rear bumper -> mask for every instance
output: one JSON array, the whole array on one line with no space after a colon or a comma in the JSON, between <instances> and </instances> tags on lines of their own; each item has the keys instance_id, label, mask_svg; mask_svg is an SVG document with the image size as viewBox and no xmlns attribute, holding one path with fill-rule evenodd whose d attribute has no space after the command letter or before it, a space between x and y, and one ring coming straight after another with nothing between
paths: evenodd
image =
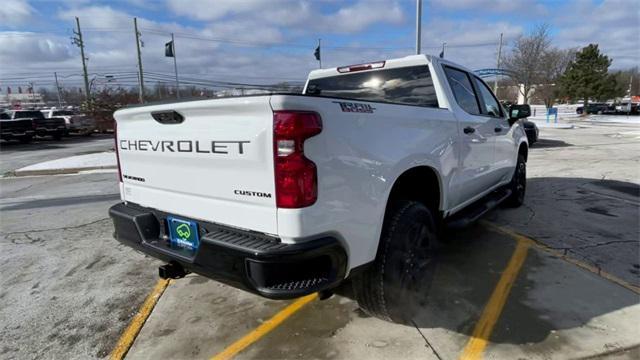
<instances>
[{"instance_id":1,"label":"rear bumper","mask_svg":"<svg viewBox=\"0 0 640 360\"><path fill-rule=\"evenodd\" d=\"M258 233L240 230L212 223L198 221L200 238L200 246L195 254L187 256L172 249L169 244L165 220L168 214L154 209L146 208L130 203L120 203L110 207L109 214L113 220L115 228L114 237L122 243L151 256L167 262L175 262L190 271L204 276L269 298L278 299L293 298L335 287L345 278L347 259L346 251L335 238L325 237L295 244L284 244L277 238Z\"/></svg>"},{"instance_id":2,"label":"rear bumper","mask_svg":"<svg viewBox=\"0 0 640 360\"><path fill-rule=\"evenodd\" d=\"M38 136L42 136L55 135L64 133L66 127L62 126L58 126L60 127L36 127L35 131Z\"/></svg>"},{"instance_id":3,"label":"rear bumper","mask_svg":"<svg viewBox=\"0 0 640 360\"><path fill-rule=\"evenodd\" d=\"M0 135L3 139L20 138L27 137L31 137L35 135L35 132L32 130L28 130L24 131L16 130L15 131L11 130L6 130L8 131L1 131Z\"/></svg>"},{"instance_id":4,"label":"rear bumper","mask_svg":"<svg viewBox=\"0 0 640 360\"><path fill-rule=\"evenodd\" d=\"M76 126L78 127L73 127L68 129L68 132L71 133L82 133L91 132L95 130L96 130L95 126Z\"/></svg>"}]
</instances>

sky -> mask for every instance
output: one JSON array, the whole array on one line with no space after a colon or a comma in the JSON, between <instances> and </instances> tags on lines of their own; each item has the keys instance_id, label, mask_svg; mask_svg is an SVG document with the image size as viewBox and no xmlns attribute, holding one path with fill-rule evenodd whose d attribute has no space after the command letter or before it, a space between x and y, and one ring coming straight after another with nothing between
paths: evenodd
<instances>
[{"instance_id":1,"label":"sky","mask_svg":"<svg viewBox=\"0 0 640 360\"><path fill-rule=\"evenodd\" d=\"M308 72L320 66L313 55L318 39L322 39L322 66L332 67L411 55L415 52L415 0L153 0L90 1L86 0L3 0L0 9L0 88L3 94L8 86L15 87L33 82L35 88L53 86L56 71L62 86L77 86L83 83L79 48L71 43L76 16L80 19L86 50L88 71L97 84L109 82L125 86L135 84L137 67L133 18L137 16L142 43L142 59L146 83L167 82L173 75L173 59L164 56L164 45L174 32L178 70L185 82L207 84L211 81L269 84L281 82L303 82ZM423 0L422 52L437 55L446 41L445 57L471 69L495 68L500 33L504 34L503 54L509 54L515 39L543 23L550 25L553 45L560 48L577 48L596 42L602 51L613 59L612 69L623 69L640 65L640 0Z\"/></svg>"}]
</instances>

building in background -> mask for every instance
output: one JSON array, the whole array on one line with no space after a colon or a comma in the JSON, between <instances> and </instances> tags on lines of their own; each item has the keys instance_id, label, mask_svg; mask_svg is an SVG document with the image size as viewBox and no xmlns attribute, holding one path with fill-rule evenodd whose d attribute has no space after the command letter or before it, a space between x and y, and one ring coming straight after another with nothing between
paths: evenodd
<instances>
[{"instance_id":1,"label":"building in background","mask_svg":"<svg viewBox=\"0 0 640 360\"><path fill-rule=\"evenodd\" d=\"M45 103L43 97L40 93L2 93L0 96L0 108L9 109L23 109L40 108L45 106Z\"/></svg>"}]
</instances>

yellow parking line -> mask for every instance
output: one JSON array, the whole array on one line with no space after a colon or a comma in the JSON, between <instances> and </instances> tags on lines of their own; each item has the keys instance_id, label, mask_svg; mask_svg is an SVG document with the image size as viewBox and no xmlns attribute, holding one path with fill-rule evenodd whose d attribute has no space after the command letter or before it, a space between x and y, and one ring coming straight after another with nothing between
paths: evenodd
<instances>
[{"instance_id":1,"label":"yellow parking line","mask_svg":"<svg viewBox=\"0 0 640 360\"><path fill-rule=\"evenodd\" d=\"M551 254L570 263L582 268L621 286L638 294L640 294L640 287L631 284L615 276L596 267L565 255L563 252L549 247L533 239L518 233L506 227L497 225L486 221L481 221L482 225L490 229L507 235L513 238L521 241L525 241L539 249Z\"/></svg>"},{"instance_id":2,"label":"yellow parking line","mask_svg":"<svg viewBox=\"0 0 640 360\"><path fill-rule=\"evenodd\" d=\"M123 359L126 355L153 309L161 296L169 284L169 280L160 279L155 286L151 293L147 297L138 312L134 317L129 325L123 333L110 355L110 360L118 360Z\"/></svg>"},{"instance_id":3,"label":"yellow parking line","mask_svg":"<svg viewBox=\"0 0 640 360\"><path fill-rule=\"evenodd\" d=\"M519 239L515 249L507 266L503 272L498 282L475 327L471 337L461 355L460 359L468 360L481 359L495 325L500 316L511 289L526 258L529 247L529 243Z\"/></svg>"},{"instance_id":4,"label":"yellow parking line","mask_svg":"<svg viewBox=\"0 0 640 360\"><path fill-rule=\"evenodd\" d=\"M221 352L211 358L211 360L225 360L230 359L249 346L257 341L277 327L292 315L301 309L306 305L317 298L317 293L314 293L301 298L295 301L286 307L271 318L246 335L229 346Z\"/></svg>"}]
</instances>

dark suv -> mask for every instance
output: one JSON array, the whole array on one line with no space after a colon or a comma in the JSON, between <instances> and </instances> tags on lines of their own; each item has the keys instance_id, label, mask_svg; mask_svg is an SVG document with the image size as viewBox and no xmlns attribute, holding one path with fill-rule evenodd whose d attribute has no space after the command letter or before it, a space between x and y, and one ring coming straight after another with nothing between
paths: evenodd
<instances>
[{"instance_id":1,"label":"dark suv","mask_svg":"<svg viewBox=\"0 0 640 360\"><path fill-rule=\"evenodd\" d=\"M15 110L9 113L12 119L32 119L35 129L35 134L38 136L50 136L56 140L60 140L66 131L65 120L59 117L49 118L45 118L41 111L35 110Z\"/></svg>"},{"instance_id":2,"label":"dark suv","mask_svg":"<svg viewBox=\"0 0 640 360\"><path fill-rule=\"evenodd\" d=\"M0 138L3 140L18 140L24 143L29 143L35 134L35 129L33 121L30 119L12 119L11 113L3 112L0 115Z\"/></svg>"},{"instance_id":3,"label":"dark suv","mask_svg":"<svg viewBox=\"0 0 640 360\"><path fill-rule=\"evenodd\" d=\"M589 103L587 106L586 114L603 114L612 113L616 110L615 109L614 107L605 103ZM582 114L586 111L584 111L584 106L581 106L576 108L576 113L578 114Z\"/></svg>"}]
</instances>

